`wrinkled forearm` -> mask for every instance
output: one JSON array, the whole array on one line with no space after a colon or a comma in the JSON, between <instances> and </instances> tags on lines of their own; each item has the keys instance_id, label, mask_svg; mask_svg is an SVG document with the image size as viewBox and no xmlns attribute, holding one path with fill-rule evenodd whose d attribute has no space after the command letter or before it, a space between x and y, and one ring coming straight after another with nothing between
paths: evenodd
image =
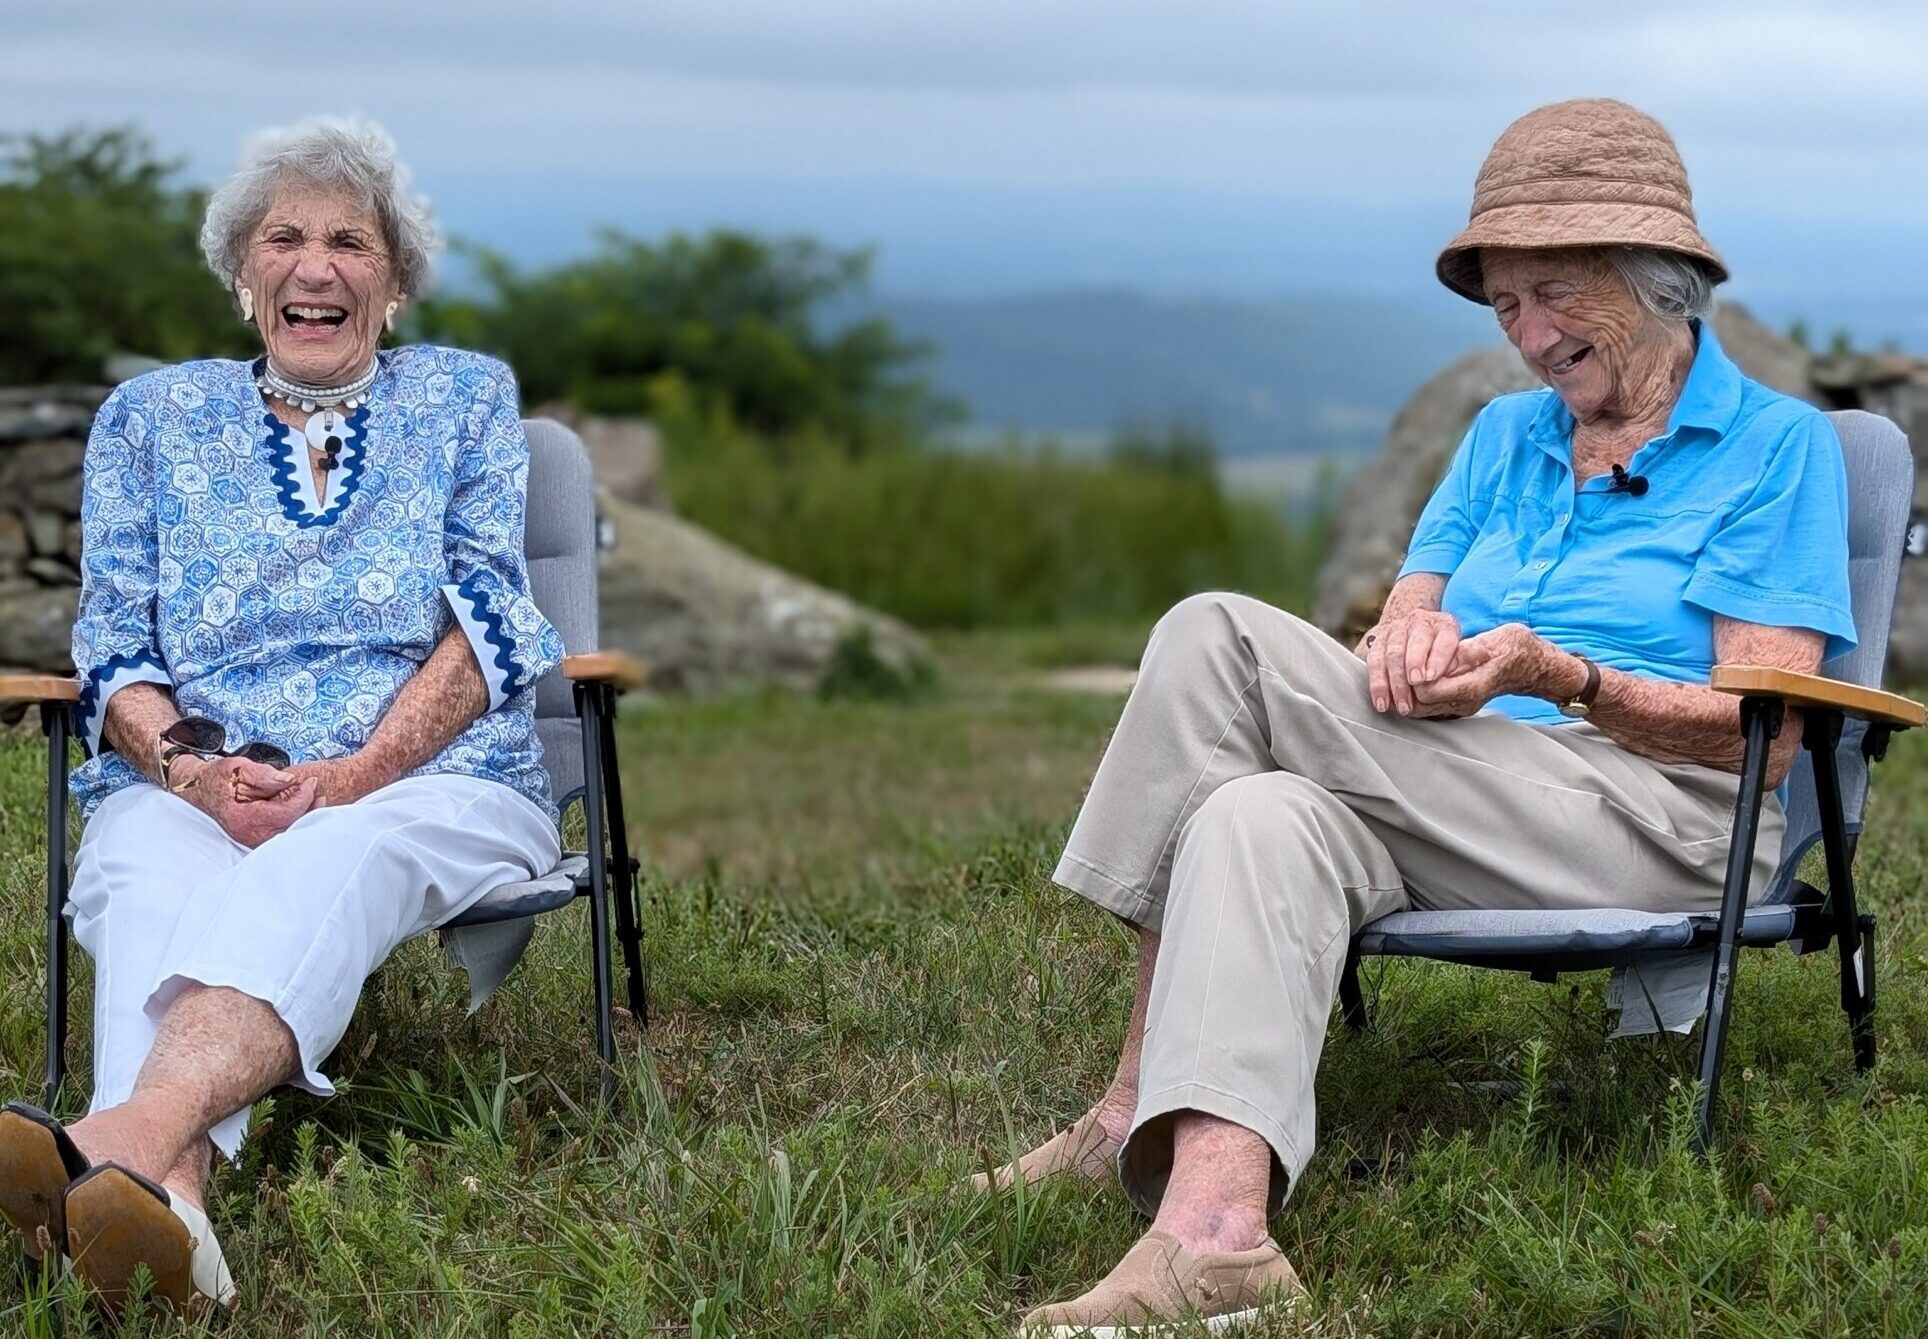
<instances>
[{"instance_id":1,"label":"wrinkled forearm","mask_svg":"<svg viewBox=\"0 0 1928 1339\"><path fill-rule=\"evenodd\" d=\"M1746 742L1740 732L1738 699L1701 685L1659 681L1603 668L1601 687L1589 719L1618 744L1657 761L1694 763L1739 774L1743 761ZM1803 732L1800 712L1788 711L1780 734L1769 746L1767 784L1777 786L1789 768Z\"/></svg>"},{"instance_id":2,"label":"wrinkled forearm","mask_svg":"<svg viewBox=\"0 0 1928 1339\"><path fill-rule=\"evenodd\" d=\"M144 776L158 785L161 781L159 734L181 717L170 690L159 683L133 683L116 692L108 703L102 723L102 733L108 744Z\"/></svg>"},{"instance_id":3,"label":"wrinkled forearm","mask_svg":"<svg viewBox=\"0 0 1928 1339\"><path fill-rule=\"evenodd\" d=\"M1744 760L1745 741L1740 732L1738 699L1702 685L1657 680L1601 666L1601 684L1587 719L1617 744L1656 761L1695 764L1739 774ZM1547 667L1530 691L1555 702L1575 697L1585 682L1585 669L1579 658L1548 645ZM1789 710L1780 735L1771 743L1767 768L1767 784L1777 786L1789 768L1803 732L1800 712Z\"/></svg>"},{"instance_id":4,"label":"wrinkled forearm","mask_svg":"<svg viewBox=\"0 0 1928 1339\"><path fill-rule=\"evenodd\" d=\"M1398 581L1389 593L1380 616L1382 624L1416 612L1435 611L1441 609L1448 578L1444 575L1429 573L1414 573Z\"/></svg>"},{"instance_id":5,"label":"wrinkled forearm","mask_svg":"<svg viewBox=\"0 0 1928 1339\"><path fill-rule=\"evenodd\" d=\"M488 707L489 694L468 642L458 628L449 631L421 667L405 682L365 746L353 758L362 774L360 792L367 793L393 782L435 757Z\"/></svg>"}]
</instances>

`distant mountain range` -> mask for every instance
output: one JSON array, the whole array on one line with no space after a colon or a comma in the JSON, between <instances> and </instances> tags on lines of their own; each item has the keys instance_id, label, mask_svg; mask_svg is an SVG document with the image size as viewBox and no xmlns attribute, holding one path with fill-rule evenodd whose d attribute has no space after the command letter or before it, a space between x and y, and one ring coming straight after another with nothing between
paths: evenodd
<instances>
[{"instance_id":1,"label":"distant mountain range","mask_svg":"<svg viewBox=\"0 0 1928 1339\"><path fill-rule=\"evenodd\" d=\"M1094 289L974 299L876 295L865 305L891 318L902 333L936 346L929 373L938 389L965 401L973 412L966 438L990 438L1013 429L1027 436L1053 434L1074 443L1102 438L1123 425L1183 423L1208 429L1226 457L1356 453L1376 449L1393 415L1421 382L1467 348L1498 338L1490 316L1466 303L1355 297L1291 296L1260 300L1156 296L1128 290Z\"/></svg>"}]
</instances>

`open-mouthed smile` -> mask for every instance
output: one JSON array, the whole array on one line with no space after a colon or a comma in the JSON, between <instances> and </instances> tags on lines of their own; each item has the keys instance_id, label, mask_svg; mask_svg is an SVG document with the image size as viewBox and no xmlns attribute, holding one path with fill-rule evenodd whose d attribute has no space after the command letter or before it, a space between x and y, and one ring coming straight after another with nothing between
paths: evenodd
<instances>
[{"instance_id":1,"label":"open-mouthed smile","mask_svg":"<svg viewBox=\"0 0 1928 1339\"><path fill-rule=\"evenodd\" d=\"M1548 364L1548 371L1554 375L1563 375L1575 369L1591 352L1590 346L1583 346L1558 363Z\"/></svg>"},{"instance_id":2,"label":"open-mouthed smile","mask_svg":"<svg viewBox=\"0 0 1928 1339\"><path fill-rule=\"evenodd\" d=\"M281 312L284 323L295 329L318 326L338 327L346 321L347 313L345 309L335 306L312 306L291 304L283 307Z\"/></svg>"}]
</instances>

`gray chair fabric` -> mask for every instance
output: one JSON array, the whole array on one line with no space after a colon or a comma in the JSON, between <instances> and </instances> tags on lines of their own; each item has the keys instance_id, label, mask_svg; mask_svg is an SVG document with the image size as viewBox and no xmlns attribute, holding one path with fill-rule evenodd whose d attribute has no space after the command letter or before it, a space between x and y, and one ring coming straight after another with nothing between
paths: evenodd
<instances>
[{"instance_id":1,"label":"gray chair fabric","mask_svg":"<svg viewBox=\"0 0 1928 1339\"><path fill-rule=\"evenodd\" d=\"M1448 957L1454 961L1529 970L1542 959L1557 955L1562 971L1613 966L1635 953L1688 949L1711 932L1718 919L1709 913L1648 913L1624 909L1526 910L1410 911L1389 914L1372 922L1358 937L1362 955ZM1742 945L1765 946L1784 941L1795 927L1794 908L1782 904L1749 908L1738 934Z\"/></svg>"},{"instance_id":2,"label":"gray chair fabric","mask_svg":"<svg viewBox=\"0 0 1928 1339\"><path fill-rule=\"evenodd\" d=\"M1861 410L1829 414L1842 443L1850 495L1849 536L1851 586L1858 643L1851 652L1824 664L1823 676L1876 688L1881 684L1915 485L1914 461L1906 435L1888 419ZM1792 882L1802 858L1820 838L1820 821L1810 759L1804 750L1798 755L1787 784L1787 825L1775 884L1764 901L1784 901L1793 891ZM1865 728L1862 722L1847 720L1836 756L1849 834L1861 832L1869 786L1869 764L1860 751Z\"/></svg>"},{"instance_id":3,"label":"gray chair fabric","mask_svg":"<svg viewBox=\"0 0 1928 1339\"><path fill-rule=\"evenodd\" d=\"M587 455L575 433L551 419L524 421L531 453L525 516L525 549L532 598L560 635L567 653L599 649L594 479ZM515 967L532 936L535 916L569 904L587 873L587 858L574 855L540 878L494 888L441 932L448 958L470 974L470 1010L477 1009ZM570 683L558 672L545 677L536 688L536 724L553 793L559 805L584 786L582 739Z\"/></svg>"},{"instance_id":4,"label":"gray chair fabric","mask_svg":"<svg viewBox=\"0 0 1928 1339\"><path fill-rule=\"evenodd\" d=\"M1561 970L1582 970L1638 961L1648 954L1689 948L1696 919L1711 923L1713 916L1655 915L1620 909L1576 911L1434 911L1393 913L1364 926L1357 941L1360 954L1416 957L1527 970L1537 963ZM1914 462L1905 433L1886 418L1862 411L1841 411L1828 415L1841 441L1848 480L1850 573L1857 647L1822 666L1824 676L1879 688L1914 490ZM1802 859L1821 837L1811 761L1803 749L1789 774L1785 790L1788 818L1777 875L1741 926L1741 943L1760 947L1785 941L1793 931L1795 919L1787 903L1802 891L1794 881ZM1836 755L1850 834L1860 832L1868 791L1869 767L1860 750L1864 726L1849 720Z\"/></svg>"},{"instance_id":5,"label":"gray chair fabric","mask_svg":"<svg viewBox=\"0 0 1928 1339\"><path fill-rule=\"evenodd\" d=\"M599 649L594 481L588 456L576 434L552 419L525 421L531 455L525 528L525 545L532 596L572 654ZM557 802L583 786L581 735L568 680L554 673L538 684L536 695L537 728Z\"/></svg>"},{"instance_id":6,"label":"gray chair fabric","mask_svg":"<svg viewBox=\"0 0 1928 1339\"><path fill-rule=\"evenodd\" d=\"M579 885L588 878L588 860L586 854L566 854L556 869L537 879L502 885L492 890L463 914L457 928L524 920L565 906L577 896Z\"/></svg>"}]
</instances>

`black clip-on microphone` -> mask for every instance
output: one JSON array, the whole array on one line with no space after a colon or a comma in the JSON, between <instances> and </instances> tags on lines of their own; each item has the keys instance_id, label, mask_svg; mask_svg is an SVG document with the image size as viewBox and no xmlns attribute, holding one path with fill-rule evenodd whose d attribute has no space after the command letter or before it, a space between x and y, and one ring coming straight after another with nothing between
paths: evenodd
<instances>
[{"instance_id":1,"label":"black clip-on microphone","mask_svg":"<svg viewBox=\"0 0 1928 1339\"><path fill-rule=\"evenodd\" d=\"M1610 465L1613 482L1606 491L1611 492L1625 492L1637 497L1645 495L1649 489L1649 481L1645 476L1631 475L1617 462Z\"/></svg>"}]
</instances>

